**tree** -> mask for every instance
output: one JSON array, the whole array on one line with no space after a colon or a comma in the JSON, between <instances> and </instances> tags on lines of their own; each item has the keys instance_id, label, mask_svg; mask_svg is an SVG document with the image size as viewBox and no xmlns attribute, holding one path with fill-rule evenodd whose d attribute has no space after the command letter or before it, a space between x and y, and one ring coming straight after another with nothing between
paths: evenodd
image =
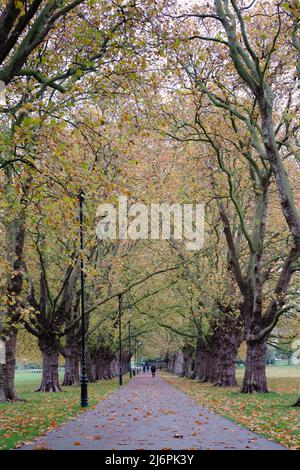
<instances>
[{"instance_id":1,"label":"tree","mask_svg":"<svg viewBox=\"0 0 300 470\"><path fill-rule=\"evenodd\" d=\"M35 141L40 124L55 118L60 126L62 113L67 113L82 96L93 81L86 80L81 89L78 81L85 79L89 73L97 74L101 68L103 75L110 77L112 72L111 64L120 70L119 59L122 64L122 59L126 54L130 63L131 47L127 41L128 37L134 43L137 38L134 31L144 14L144 8L137 6L135 2L111 2L111 8L107 10L107 2L98 3L96 10L93 1L76 0L72 1L7 1L0 11L1 38L0 57L1 66L0 79L7 85L8 105L1 108L1 116L7 127L0 163L5 175L7 187L13 187L17 176L28 171L31 184L31 172L35 173L44 157L43 152L37 152ZM1 399L15 397L12 379L14 375L14 347L16 332L10 323L18 324L19 312L18 302L14 301L15 311L11 312L13 303L4 315L6 319L6 328L2 332L2 337L8 340L6 374L8 382L0 393ZM5 224L14 238L9 243L9 250L18 245L18 252L12 255L19 259L15 264L15 279L18 284L13 287L15 298L19 296L22 286L22 277L21 268L25 237L22 232L26 233L25 218L26 211L21 211L25 221L19 224L20 230L16 230L16 220L14 226ZM61 184L52 173L52 182ZM7 286L7 297L12 292L11 287ZM64 98L58 98L58 93L64 94ZM77 37L81 38L82 44L78 44ZM73 36L74 41L69 40L69 35ZM139 36L138 43L142 42Z\"/></svg>"},{"instance_id":2,"label":"tree","mask_svg":"<svg viewBox=\"0 0 300 470\"><path fill-rule=\"evenodd\" d=\"M195 13L183 14L175 18L185 18L185 32L175 25L170 41L175 58L172 62L177 73L179 62L189 82L183 78L184 87L194 99L195 120L189 124L190 134L185 138L196 141L201 141L211 147L217 158L218 166L227 178L230 199L238 217L243 237L249 248L249 258L245 274L234 237L234 219L225 206L220 189L215 194L230 254L232 271L244 300L241 306L248 346L247 364L242 391L246 393L254 391L266 392L265 364L266 340L280 317L290 306L286 304L290 284L297 267L299 255L299 214L295 204L291 180L287 175L283 160L289 158L284 155L286 147L293 153L292 132L295 116L285 117L292 109L292 92L288 92L289 99L275 108L274 91L280 96L283 85L273 67L273 61L280 63L293 82L291 66L278 44L292 52L287 37L291 30L291 22L284 27L282 21L285 12L278 6L267 6L278 20L267 43L262 39L263 31L259 29L259 39L255 35L257 30L251 29L249 19L256 27L256 14L260 9L260 5L247 8L239 7L235 1L215 1L213 8L203 4ZM289 245L289 251L280 264L280 275L273 281L273 296L269 297L267 307L264 292L265 284L274 268L271 261L267 270L262 269L267 242L265 238L268 225L269 202L268 197L274 178L283 216L289 229L292 241ZM241 202L236 166L232 160L237 148L239 153L237 165L244 160L248 166L254 186L255 208L252 213L252 229L248 230L245 208ZM172 123L178 129L184 130L185 123L182 119ZM215 127L213 115L223 116ZM202 45L200 52L194 49L198 42ZM228 135L231 127L236 135ZM212 34L207 34L207 24ZM212 174L217 169L212 164ZM227 125L227 129L222 124L222 119ZM220 33L218 25L223 27ZM203 58L207 61L203 67Z\"/></svg>"}]
</instances>

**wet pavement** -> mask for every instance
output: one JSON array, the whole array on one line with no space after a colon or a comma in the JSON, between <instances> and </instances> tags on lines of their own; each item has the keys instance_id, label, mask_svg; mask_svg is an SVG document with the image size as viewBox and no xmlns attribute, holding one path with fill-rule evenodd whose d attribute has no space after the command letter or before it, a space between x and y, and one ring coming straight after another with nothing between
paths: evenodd
<instances>
[{"instance_id":1,"label":"wet pavement","mask_svg":"<svg viewBox=\"0 0 300 470\"><path fill-rule=\"evenodd\" d=\"M19 448L23 450L41 449L64 450L160 450L225 450L284 450L285 448L274 442L259 436L248 430L200 406L191 398L159 377L154 378L149 374L139 374L126 385L99 403L95 408L83 413L43 436Z\"/></svg>"}]
</instances>

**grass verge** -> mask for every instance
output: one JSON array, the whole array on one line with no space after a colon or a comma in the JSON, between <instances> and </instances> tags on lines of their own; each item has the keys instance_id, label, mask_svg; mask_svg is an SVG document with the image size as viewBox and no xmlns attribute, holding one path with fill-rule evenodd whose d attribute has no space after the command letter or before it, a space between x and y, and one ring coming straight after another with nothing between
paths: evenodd
<instances>
[{"instance_id":1,"label":"grass verge","mask_svg":"<svg viewBox=\"0 0 300 470\"><path fill-rule=\"evenodd\" d=\"M80 398L80 387L63 387L63 393L34 393L40 382L40 374L35 374L31 372L18 372L16 375L16 386L18 394L20 398L26 400L26 402L22 402L0 403L0 450L7 450L15 448L16 446L29 441L37 436L42 435L58 426L69 419L76 416L82 411L79 404ZM109 381L103 381L89 385L89 400L90 408L95 407L97 403L118 388L118 379L114 379Z\"/></svg>"},{"instance_id":2,"label":"grass verge","mask_svg":"<svg viewBox=\"0 0 300 470\"><path fill-rule=\"evenodd\" d=\"M177 377L167 373L162 374L166 381L182 390L193 398L201 405L227 418L244 426L254 432L278 442L292 449L300 449L300 408L294 408L290 406L300 395L300 367L274 367L270 366L267 372L270 393L245 395L239 393L238 388L219 388L206 384L202 384L189 379ZM242 377L242 370L238 370L238 380L240 384Z\"/></svg>"}]
</instances>

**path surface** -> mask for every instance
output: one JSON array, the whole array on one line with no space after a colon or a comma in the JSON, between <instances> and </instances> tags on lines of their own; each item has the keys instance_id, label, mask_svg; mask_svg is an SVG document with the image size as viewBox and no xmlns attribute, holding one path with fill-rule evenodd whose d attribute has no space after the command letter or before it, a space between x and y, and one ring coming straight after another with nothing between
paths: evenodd
<instances>
[{"instance_id":1,"label":"path surface","mask_svg":"<svg viewBox=\"0 0 300 470\"><path fill-rule=\"evenodd\" d=\"M98 404L96 408L81 414L55 430L25 446L21 447L22 450L34 449L75 450L101 450L135 450L142 449L146 450L157 449L175 450L194 449L246 449L260 450L273 449L284 450L280 445L261 437L230 421L215 414L200 406L185 394L158 377L154 379L149 374L140 374L119 390Z\"/></svg>"}]
</instances>

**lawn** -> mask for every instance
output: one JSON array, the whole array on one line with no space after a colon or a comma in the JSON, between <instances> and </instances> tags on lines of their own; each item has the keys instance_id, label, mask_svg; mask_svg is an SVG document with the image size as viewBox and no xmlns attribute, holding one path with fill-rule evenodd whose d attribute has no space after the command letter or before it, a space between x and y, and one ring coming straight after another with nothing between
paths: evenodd
<instances>
[{"instance_id":1,"label":"lawn","mask_svg":"<svg viewBox=\"0 0 300 470\"><path fill-rule=\"evenodd\" d=\"M34 393L40 382L41 374L28 371L16 373L16 385L19 397L27 402L5 403L0 403L0 450L12 449L17 445L29 441L36 436L45 434L48 431L56 427L68 419L77 415L82 411L79 404L80 392L80 387L63 387L63 393ZM115 390L119 387L117 379L109 381L103 381L93 384L89 384L89 401L91 407L95 407L96 403Z\"/></svg>"},{"instance_id":2,"label":"lawn","mask_svg":"<svg viewBox=\"0 0 300 470\"><path fill-rule=\"evenodd\" d=\"M243 425L252 431L278 442L292 449L300 449L300 408L294 408L290 406L300 395L300 366L268 366L267 371L268 381L270 393L266 394L245 395L239 393L238 389L222 388L213 387L207 384L201 384L185 378L180 378L164 372L164 378L170 383L193 397L198 403L223 416ZM243 368L238 368L237 375L240 384L243 374Z\"/></svg>"},{"instance_id":3,"label":"lawn","mask_svg":"<svg viewBox=\"0 0 300 470\"><path fill-rule=\"evenodd\" d=\"M241 424L255 432L277 441L292 449L300 449L300 409L289 407L300 395L300 367L278 366L269 366L267 370L270 394L245 395L239 394L238 389L222 389L213 387L207 384L200 384L191 380L177 377L167 373L162 373L165 379L191 396L200 404L228 418ZM81 412L79 401L80 387L64 387L64 393L33 393L40 383L40 374L29 372L17 372L16 383L19 397L27 401L14 403L0 403L0 449L13 449L16 445L29 441L37 435L42 435ZM118 380L104 381L94 384L89 384L89 397L91 407L119 387ZM243 369L239 368L237 374L240 383L243 373Z\"/></svg>"}]
</instances>

